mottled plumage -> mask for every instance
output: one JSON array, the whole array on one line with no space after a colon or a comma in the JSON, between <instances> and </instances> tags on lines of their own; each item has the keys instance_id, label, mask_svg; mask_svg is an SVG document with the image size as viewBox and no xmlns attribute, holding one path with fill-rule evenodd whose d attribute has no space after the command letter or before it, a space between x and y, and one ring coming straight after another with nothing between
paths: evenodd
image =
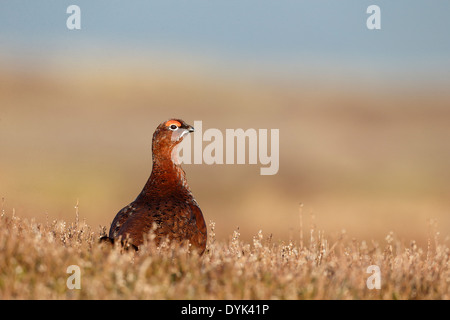
<instances>
[{"instance_id":1,"label":"mottled plumage","mask_svg":"<svg viewBox=\"0 0 450 320\"><path fill-rule=\"evenodd\" d=\"M143 243L145 235L152 231L155 236L155 240L157 244L166 237L172 241L182 242L189 241L201 253L205 251L207 236L207 229L202 212L192 194L186 180L185 173L176 159L176 148L186 135L194 131L193 127L178 119L172 119L160 124L153 135L152 150L153 165L151 174L142 191L134 201L118 212L111 225L108 239L112 242L116 239L127 240L128 243L137 248Z\"/></svg>"}]
</instances>

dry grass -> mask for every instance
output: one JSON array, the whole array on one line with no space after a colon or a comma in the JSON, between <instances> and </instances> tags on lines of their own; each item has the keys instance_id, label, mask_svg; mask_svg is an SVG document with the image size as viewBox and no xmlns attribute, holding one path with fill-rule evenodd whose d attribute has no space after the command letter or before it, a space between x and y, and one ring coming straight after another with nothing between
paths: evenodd
<instances>
[{"instance_id":1,"label":"dry grass","mask_svg":"<svg viewBox=\"0 0 450 320\"><path fill-rule=\"evenodd\" d=\"M37 223L3 212L0 221L0 299L7 299L450 299L449 247L439 239L439 234L432 230L427 248L420 248L413 242L405 244L390 233L383 243L371 242L360 242L348 238L344 232L334 239L312 228L302 241L281 242L259 232L250 243L242 242L238 229L228 241L217 241L215 237L214 222L209 225L210 237L206 253L201 258L181 248L162 251L148 244L137 253L99 245L97 239L104 230L95 231L87 224L76 221L70 224L62 221ZM370 275L366 271L369 265L378 265L381 271L381 289L368 289L365 282ZM78 265L81 271L81 289L67 289L66 282L69 276L66 268L71 265Z\"/></svg>"}]
</instances>

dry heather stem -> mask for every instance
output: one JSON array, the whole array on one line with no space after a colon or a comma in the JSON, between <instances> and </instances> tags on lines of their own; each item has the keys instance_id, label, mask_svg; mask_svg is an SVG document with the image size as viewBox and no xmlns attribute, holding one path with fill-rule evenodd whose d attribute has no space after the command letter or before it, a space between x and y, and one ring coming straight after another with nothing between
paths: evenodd
<instances>
[{"instance_id":1,"label":"dry heather stem","mask_svg":"<svg viewBox=\"0 0 450 320\"><path fill-rule=\"evenodd\" d=\"M104 230L93 231L90 226L78 221L70 224L60 221L42 224L2 214L0 221L0 299L7 299L448 299L450 278L449 263L449 248L435 236L426 250L419 248L415 243L405 244L395 238L393 234L388 235L385 243L369 243L348 239L344 233L336 239L326 238L321 233L311 230L310 241L301 246L293 242L285 243L276 241L260 232L255 236L252 243L245 243L239 239L239 230L235 231L229 241L216 241L214 233L215 223L210 224L210 236L207 252L202 256L187 252L186 248L156 248L149 243L137 252L127 251L98 244L97 240ZM378 265L381 272L381 289L369 289L365 283L370 275L366 272L369 265ZM69 289L66 284L71 273L67 273L67 268L72 265L80 266L81 289Z\"/></svg>"}]
</instances>

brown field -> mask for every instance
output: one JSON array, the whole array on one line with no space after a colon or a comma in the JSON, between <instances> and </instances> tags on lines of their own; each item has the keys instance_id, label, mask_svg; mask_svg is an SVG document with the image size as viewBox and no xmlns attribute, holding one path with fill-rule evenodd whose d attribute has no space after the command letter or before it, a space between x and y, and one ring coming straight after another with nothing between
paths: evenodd
<instances>
[{"instance_id":1,"label":"brown field","mask_svg":"<svg viewBox=\"0 0 450 320\"><path fill-rule=\"evenodd\" d=\"M71 223L55 220L40 224L4 214L0 218L1 225L0 232L0 299L267 299L450 299L449 247L441 242L439 235L433 230L426 249L419 248L415 242L403 243L390 233L382 243L351 240L345 233L334 239L326 236L314 229L309 229L306 238L287 242L276 240L259 232L250 243L242 241L238 229L234 232L229 241L215 241L214 223L210 223L210 237L206 253L200 257L194 253L187 253L184 248L155 248L148 243L142 246L137 253L129 251L121 252L120 248L97 244L97 240L102 231L94 231L90 226L76 220ZM372 274L366 270L373 264L380 268L380 288L368 288L367 281ZM78 283L70 277L75 273L67 267L79 266L79 288L69 289L68 285Z\"/></svg>"},{"instance_id":2,"label":"brown field","mask_svg":"<svg viewBox=\"0 0 450 320\"><path fill-rule=\"evenodd\" d=\"M449 299L448 243L450 232L450 143L450 95L441 88L426 86L403 86L368 81L323 79L283 80L204 69L192 70L138 65L74 63L66 65L56 63L40 67L20 67L0 63L0 193L3 216L0 221L0 297L5 298L193 298L367 299ZM117 211L134 199L141 190L151 170L151 136L157 124L171 117L179 117L190 123L202 119L204 128L251 128L280 129L280 170L275 176L259 176L260 165L184 165L189 184L208 222L215 221L214 240L209 239L209 251L201 259L177 253L174 261L162 255L126 254L97 248L95 241L102 227L108 228ZM83 289L68 291L65 286L66 266L71 264L82 266ZM380 265L382 273L382 290L368 290L365 286L366 268L372 264ZM80 224L75 226L75 206L77 201ZM300 242L301 219L304 244ZM239 227L240 239L232 236Z\"/></svg>"}]
</instances>

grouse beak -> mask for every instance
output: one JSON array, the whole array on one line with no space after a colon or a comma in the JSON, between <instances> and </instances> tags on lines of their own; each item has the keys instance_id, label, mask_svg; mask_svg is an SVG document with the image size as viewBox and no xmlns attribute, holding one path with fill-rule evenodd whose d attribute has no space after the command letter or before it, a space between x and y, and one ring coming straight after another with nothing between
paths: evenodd
<instances>
[{"instance_id":1,"label":"grouse beak","mask_svg":"<svg viewBox=\"0 0 450 320\"><path fill-rule=\"evenodd\" d=\"M176 140L183 138L184 136L189 134L190 133L194 132L194 128L192 126L188 125L183 127L179 134L178 134L173 137L176 137Z\"/></svg>"}]
</instances>

